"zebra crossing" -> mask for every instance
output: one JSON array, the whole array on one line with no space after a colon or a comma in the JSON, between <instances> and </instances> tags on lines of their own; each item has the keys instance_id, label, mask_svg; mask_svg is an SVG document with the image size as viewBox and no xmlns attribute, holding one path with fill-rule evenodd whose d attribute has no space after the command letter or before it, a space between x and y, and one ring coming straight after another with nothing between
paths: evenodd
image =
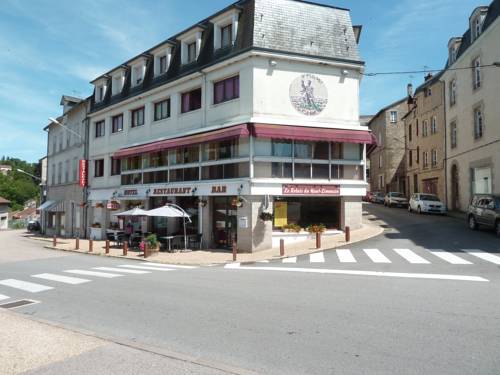
<instances>
[{"instance_id":1,"label":"zebra crossing","mask_svg":"<svg viewBox=\"0 0 500 375\"><path fill-rule=\"evenodd\" d=\"M111 267L105 266L98 266L87 269L68 269L55 273L50 272L44 273L34 274L22 280L13 278L0 280L0 288L2 288L0 296L0 301L8 303L13 297L2 293L8 293L8 290L15 290L32 294L43 292L55 289L58 285L69 285L73 286L90 283L95 280L104 279L110 279L129 276L150 274L156 272L164 272L199 268L194 266L185 266L155 263L151 262L142 262L137 264L124 264Z\"/></svg>"},{"instance_id":2,"label":"zebra crossing","mask_svg":"<svg viewBox=\"0 0 500 375\"><path fill-rule=\"evenodd\" d=\"M471 265L483 262L500 265L500 255L494 254L479 250L462 250L458 252L452 252L441 250L425 250L425 254L421 255L413 250L406 248L396 248L382 252L381 250L373 248L367 248L360 251L354 251L350 249L341 249L331 250L336 255L325 257L325 252L318 252L308 255L288 257L280 260L281 263L288 264L293 264L298 262L323 263L332 261L342 263L357 263L368 260L369 262L377 264L389 264L402 261L409 264L422 265L426 265L435 264L441 262L445 264L460 265ZM476 259L470 260L466 259L465 256L471 256ZM269 263L262 261L261 263Z\"/></svg>"}]
</instances>

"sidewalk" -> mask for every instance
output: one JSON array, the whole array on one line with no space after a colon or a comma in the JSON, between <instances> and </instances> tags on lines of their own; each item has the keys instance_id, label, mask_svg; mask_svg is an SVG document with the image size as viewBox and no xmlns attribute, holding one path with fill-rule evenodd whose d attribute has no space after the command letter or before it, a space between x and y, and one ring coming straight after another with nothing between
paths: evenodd
<instances>
[{"instance_id":1,"label":"sidewalk","mask_svg":"<svg viewBox=\"0 0 500 375\"><path fill-rule=\"evenodd\" d=\"M378 235L383 232L383 228L365 223L361 229L351 231L351 241L346 243L344 234L322 237L321 248L317 250L315 240L309 240L293 244L289 244L285 245L285 257L295 256L313 253L318 251L340 247L365 240ZM162 252L156 253L146 259L149 261L170 264L187 265L213 265L229 263L233 261L232 253L228 251L212 250L195 251L171 253ZM80 240L80 250L75 250L75 239L64 239L58 240L56 248L52 246L52 240L44 237L33 237L31 238L49 243L44 248L56 250L67 251L130 259L144 260L143 253L129 249L127 256L123 256L123 250L120 248L110 248L110 253L105 255L105 241L93 241L93 249L92 253L88 252L89 246L89 240ZM237 258L237 262L254 262L277 259L281 258L279 254L279 247L270 249L254 253L238 253Z\"/></svg>"}]
</instances>

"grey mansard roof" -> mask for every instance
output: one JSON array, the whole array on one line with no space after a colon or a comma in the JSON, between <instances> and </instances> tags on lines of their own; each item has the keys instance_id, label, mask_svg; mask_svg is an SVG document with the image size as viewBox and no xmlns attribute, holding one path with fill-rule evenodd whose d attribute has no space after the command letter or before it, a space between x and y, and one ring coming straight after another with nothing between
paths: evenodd
<instances>
[{"instance_id":1,"label":"grey mansard roof","mask_svg":"<svg viewBox=\"0 0 500 375\"><path fill-rule=\"evenodd\" d=\"M240 0L223 9L219 12L199 22L140 54L131 58L126 64L140 56L147 56L146 71L143 83L131 89L130 82L130 69L127 69L124 87L121 93L111 97L111 90L107 90L106 96L102 102L95 103L92 96L91 113L164 84L251 50L298 56L304 56L363 65L350 16L349 10L300 0ZM210 19L234 8L240 10L238 33L234 46L214 51L213 45L214 29ZM197 26L204 28L200 53L196 62L181 66L180 42L175 38ZM167 73L156 78L153 74L153 59L151 55L152 50L166 43L173 44L172 59ZM108 74L124 64L119 65L101 76L109 80Z\"/></svg>"}]
</instances>

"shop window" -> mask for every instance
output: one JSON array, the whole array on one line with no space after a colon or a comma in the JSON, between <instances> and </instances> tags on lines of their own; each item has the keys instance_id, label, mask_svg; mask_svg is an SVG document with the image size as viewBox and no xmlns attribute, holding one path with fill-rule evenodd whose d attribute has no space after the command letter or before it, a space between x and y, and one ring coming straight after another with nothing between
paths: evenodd
<instances>
[{"instance_id":1,"label":"shop window","mask_svg":"<svg viewBox=\"0 0 500 375\"><path fill-rule=\"evenodd\" d=\"M144 173L143 178L144 184L165 183L169 182L168 181L168 171L157 171L153 172L150 172Z\"/></svg>"},{"instance_id":2,"label":"shop window","mask_svg":"<svg viewBox=\"0 0 500 375\"><path fill-rule=\"evenodd\" d=\"M170 170L169 175L170 173L169 182L173 182L196 181L199 180L199 170L198 166L193 168L188 168L174 169Z\"/></svg>"},{"instance_id":3,"label":"shop window","mask_svg":"<svg viewBox=\"0 0 500 375\"><path fill-rule=\"evenodd\" d=\"M169 151L169 161L170 165L182 164L195 163L199 162L199 146L193 146L195 147L190 147L175 149Z\"/></svg>"},{"instance_id":4,"label":"shop window","mask_svg":"<svg viewBox=\"0 0 500 375\"><path fill-rule=\"evenodd\" d=\"M313 151L313 159L322 160L328 160L329 158L329 143L327 142L317 142L314 144Z\"/></svg>"},{"instance_id":5,"label":"shop window","mask_svg":"<svg viewBox=\"0 0 500 375\"><path fill-rule=\"evenodd\" d=\"M307 198L291 197L280 199L274 202L274 209L275 215L274 222L276 227L280 228L285 225L290 224L296 224L305 229L309 225L322 223L329 229L338 229L340 221L340 198Z\"/></svg>"},{"instance_id":6,"label":"shop window","mask_svg":"<svg viewBox=\"0 0 500 375\"><path fill-rule=\"evenodd\" d=\"M203 145L202 147L203 161L209 161L222 160L227 159L248 156L249 152L249 144L247 138L243 138L239 139L218 142L208 143Z\"/></svg>"},{"instance_id":7,"label":"shop window","mask_svg":"<svg viewBox=\"0 0 500 375\"><path fill-rule=\"evenodd\" d=\"M312 157L313 142L304 142L296 141L294 144L294 157L300 159L311 159Z\"/></svg>"},{"instance_id":8,"label":"shop window","mask_svg":"<svg viewBox=\"0 0 500 375\"><path fill-rule=\"evenodd\" d=\"M140 156L134 156L127 159L124 159L124 163L122 165L122 171L135 170L141 169L142 167L142 157Z\"/></svg>"},{"instance_id":9,"label":"shop window","mask_svg":"<svg viewBox=\"0 0 500 375\"><path fill-rule=\"evenodd\" d=\"M339 160L343 158L343 144L341 143L333 143L331 144L332 150L332 159L335 160Z\"/></svg>"},{"instance_id":10,"label":"shop window","mask_svg":"<svg viewBox=\"0 0 500 375\"><path fill-rule=\"evenodd\" d=\"M161 152L156 152L148 154L144 159L144 168L156 168L166 166L168 165L168 151L159 151Z\"/></svg>"},{"instance_id":11,"label":"shop window","mask_svg":"<svg viewBox=\"0 0 500 375\"><path fill-rule=\"evenodd\" d=\"M207 166L202 168L202 180L217 180L221 179L244 178L249 177L249 163L234 163L232 164L217 165L211 166Z\"/></svg>"},{"instance_id":12,"label":"shop window","mask_svg":"<svg viewBox=\"0 0 500 375\"><path fill-rule=\"evenodd\" d=\"M236 76L214 83L214 104L218 104L224 102L239 98L239 93L240 89L239 84L239 76Z\"/></svg>"},{"instance_id":13,"label":"shop window","mask_svg":"<svg viewBox=\"0 0 500 375\"><path fill-rule=\"evenodd\" d=\"M255 141L255 156L263 156L286 157L292 157L292 140L267 139L257 138Z\"/></svg>"},{"instance_id":14,"label":"shop window","mask_svg":"<svg viewBox=\"0 0 500 375\"><path fill-rule=\"evenodd\" d=\"M313 164L312 167L312 178L315 179L329 179L329 165L327 164Z\"/></svg>"},{"instance_id":15,"label":"shop window","mask_svg":"<svg viewBox=\"0 0 500 375\"><path fill-rule=\"evenodd\" d=\"M297 179L310 179L311 177L311 166L310 164L298 163L294 163L294 178Z\"/></svg>"},{"instance_id":16,"label":"shop window","mask_svg":"<svg viewBox=\"0 0 500 375\"><path fill-rule=\"evenodd\" d=\"M292 179L292 163L271 162L259 162L254 164L254 176L257 178L281 178Z\"/></svg>"},{"instance_id":17,"label":"shop window","mask_svg":"<svg viewBox=\"0 0 500 375\"><path fill-rule=\"evenodd\" d=\"M345 165L347 166L343 166L343 179L354 180L363 180L363 170L362 166L361 166Z\"/></svg>"},{"instance_id":18,"label":"shop window","mask_svg":"<svg viewBox=\"0 0 500 375\"><path fill-rule=\"evenodd\" d=\"M142 174L140 173L134 173L130 174L125 174L121 175L121 184L124 185L134 185L141 184L142 182Z\"/></svg>"},{"instance_id":19,"label":"shop window","mask_svg":"<svg viewBox=\"0 0 500 375\"><path fill-rule=\"evenodd\" d=\"M196 110L201 108L202 94L201 88L199 88L186 93L182 93L181 102L181 113L185 113Z\"/></svg>"},{"instance_id":20,"label":"shop window","mask_svg":"<svg viewBox=\"0 0 500 375\"><path fill-rule=\"evenodd\" d=\"M342 165L332 165L331 168L331 178L334 179L343 179L344 177L344 172L343 174L344 166Z\"/></svg>"}]
</instances>

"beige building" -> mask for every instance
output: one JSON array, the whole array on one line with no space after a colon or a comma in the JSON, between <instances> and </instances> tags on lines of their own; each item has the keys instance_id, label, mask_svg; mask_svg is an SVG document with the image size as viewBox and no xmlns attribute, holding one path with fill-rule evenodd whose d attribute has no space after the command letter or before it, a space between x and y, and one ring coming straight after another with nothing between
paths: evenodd
<instances>
[{"instance_id":1,"label":"beige building","mask_svg":"<svg viewBox=\"0 0 500 375\"><path fill-rule=\"evenodd\" d=\"M429 74L424 83L417 88L414 95L410 96L410 111L404 116L406 151L406 161L407 195L419 192L434 194L444 201L446 193L445 180L445 122L444 99L444 84L440 80L442 73L434 77Z\"/></svg>"},{"instance_id":2,"label":"beige building","mask_svg":"<svg viewBox=\"0 0 500 375\"><path fill-rule=\"evenodd\" d=\"M475 9L469 19L469 28L462 37L452 38L449 43L449 59L447 69L442 78L446 88L446 117L447 130L446 139L447 161L447 201L449 209L466 210L472 195L476 193L500 193L500 108L498 96L500 89L500 50L499 46L500 34L500 0L495 0L488 6L482 6Z\"/></svg>"},{"instance_id":3,"label":"beige building","mask_svg":"<svg viewBox=\"0 0 500 375\"><path fill-rule=\"evenodd\" d=\"M405 133L403 117L405 116L408 110L406 98L394 103L380 110L371 120L368 125L378 142L378 147L370 154L370 182L371 190L385 192L394 191L406 194L405 150Z\"/></svg>"}]
</instances>

